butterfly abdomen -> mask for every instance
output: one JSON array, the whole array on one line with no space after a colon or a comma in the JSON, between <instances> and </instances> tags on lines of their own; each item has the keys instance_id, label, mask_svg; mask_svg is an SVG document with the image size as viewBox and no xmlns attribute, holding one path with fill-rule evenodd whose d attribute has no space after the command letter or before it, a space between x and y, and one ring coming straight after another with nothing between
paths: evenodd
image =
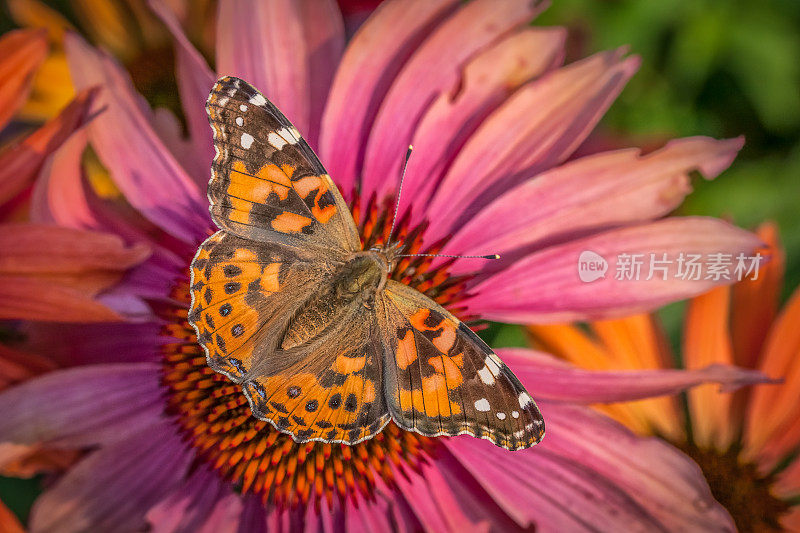
<instances>
[{"instance_id":1,"label":"butterfly abdomen","mask_svg":"<svg viewBox=\"0 0 800 533\"><path fill-rule=\"evenodd\" d=\"M352 314L364 306L370 307L374 301L375 294L385 282L387 274L385 263L376 252L365 252L356 255L339 269L332 277L330 282L322 285L297 311L288 324L281 348L287 350L312 342L334 325L350 319Z\"/></svg>"}]
</instances>

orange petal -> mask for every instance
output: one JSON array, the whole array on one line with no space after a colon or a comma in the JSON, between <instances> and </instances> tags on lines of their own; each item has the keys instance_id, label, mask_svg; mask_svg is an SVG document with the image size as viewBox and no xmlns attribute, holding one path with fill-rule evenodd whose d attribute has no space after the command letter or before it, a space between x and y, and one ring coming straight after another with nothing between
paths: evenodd
<instances>
[{"instance_id":1,"label":"orange petal","mask_svg":"<svg viewBox=\"0 0 800 533\"><path fill-rule=\"evenodd\" d=\"M34 74L46 56L48 48L46 32L42 30L15 30L5 34L0 40L0 130L4 127L27 98L30 89Z\"/></svg>"},{"instance_id":2,"label":"orange petal","mask_svg":"<svg viewBox=\"0 0 800 533\"><path fill-rule=\"evenodd\" d=\"M0 154L0 204L10 201L13 197L22 191L36 176L46 156L60 146L74 130L84 123L96 90L90 89L80 93L73 102L58 115L18 144Z\"/></svg>"},{"instance_id":3,"label":"orange petal","mask_svg":"<svg viewBox=\"0 0 800 533\"><path fill-rule=\"evenodd\" d=\"M24 533L24 530L21 524L15 515L0 501L0 533Z\"/></svg>"},{"instance_id":4,"label":"orange petal","mask_svg":"<svg viewBox=\"0 0 800 533\"><path fill-rule=\"evenodd\" d=\"M728 319L730 303L730 290L726 287L719 287L691 300L686 312L684 339L684 360L686 369L698 369L715 363L732 364L733 357ZM694 432L695 443L705 448L727 449L736 434L737 426L732 419L730 410L731 398L730 394L721 394L716 386L704 385L688 392L690 413Z\"/></svg>"},{"instance_id":5,"label":"orange petal","mask_svg":"<svg viewBox=\"0 0 800 533\"><path fill-rule=\"evenodd\" d=\"M800 406L797 401L797 392L800 388L800 305L800 290L797 289L775 322L766 339L759 369L769 377L784 379L784 384L758 387L752 391L752 398L749 409L746 415L745 452L750 457L761 456L762 461L774 461L787 451L787 445L800 443Z\"/></svg>"}]
</instances>

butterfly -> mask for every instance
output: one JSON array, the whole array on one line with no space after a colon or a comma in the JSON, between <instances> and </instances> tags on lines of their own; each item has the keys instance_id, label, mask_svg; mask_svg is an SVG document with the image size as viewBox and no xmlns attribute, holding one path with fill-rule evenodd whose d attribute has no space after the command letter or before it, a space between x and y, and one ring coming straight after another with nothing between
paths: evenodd
<instances>
[{"instance_id":1,"label":"butterfly","mask_svg":"<svg viewBox=\"0 0 800 533\"><path fill-rule=\"evenodd\" d=\"M388 278L402 246L397 243L363 251L355 222L344 199L311 148L281 112L249 83L234 77L223 77L214 85L206 104L216 150L208 192L212 218L220 230L201 244L191 264L191 308L188 316L212 369L240 385L253 414L299 442L317 441L352 445L377 435L391 420L403 429L429 436L470 434L514 451L538 443L544 435L544 421L534 401L512 372L472 330L422 292Z\"/></svg>"}]
</instances>

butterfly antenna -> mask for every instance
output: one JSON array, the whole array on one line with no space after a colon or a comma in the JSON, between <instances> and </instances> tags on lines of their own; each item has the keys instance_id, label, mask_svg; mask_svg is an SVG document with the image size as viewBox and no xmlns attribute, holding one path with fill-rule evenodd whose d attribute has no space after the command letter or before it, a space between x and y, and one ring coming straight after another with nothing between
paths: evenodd
<instances>
[{"instance_id":1,"label":"butterfly antenna","mask_svg":"<svg viewBox=\"0 0 800 533\"><path fill-rule=\"evenodd\" d=\"M404 162L401 174L400 179L393 218L389 236L388 237L387 242L391 242L394 231L398 213L399 209L400 201L404 179L406 174L407 167L411 154L413 150L413 145L409 145L407 151Z\"/></svg>"},{"instance_id":2,"label":"butterfly antenna","mask_svg":"<svg viewBox=\"0 0 800 533\"><path fill-rule=\"evenodd\" d=\"M459 255L437 254L402 254L395 257L434 257L457 258L464 258L485 259L489 259L493 260L500 259L500 254L476 255Z\"/></svg>"}]
</instances>

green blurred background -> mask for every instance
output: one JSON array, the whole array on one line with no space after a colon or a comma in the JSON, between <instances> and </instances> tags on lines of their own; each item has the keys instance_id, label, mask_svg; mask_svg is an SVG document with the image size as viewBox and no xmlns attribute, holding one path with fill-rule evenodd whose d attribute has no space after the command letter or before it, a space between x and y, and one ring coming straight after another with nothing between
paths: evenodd
<instances>
[{"instance_id":1,"label":"green blurred background","mask_svg":"<svg viewBox=\"0 0 800 533\"><path fill-rule=\"evenodd\" d=\"M753 227L766 220L777 221L787 253L787 271L784 298L800 283L800 55L800 0L673 0L666 2L643 0L554 0L553 5L536 21L536 25L562 25L571 28L568 61L602 50L628 44L632 53L642 56L642 66L600 125L599 133L621 145L655 147L674 137L705 135L720 137L746 136L746 145L730 169L712 182L694 179L695 191L677 213L726 217L742 227ZM24 520L39 488L39 480L13 480L0 478L0 498ZM520 327L494 324L480 334L496 347L525 345ZM679 342L683 303L670 305L660 312L673 345ZM7 12L0 13L0 32L14 27ZM48 2L75 21L69 10L69 1Z\"/></svg>"}]
</instances>

